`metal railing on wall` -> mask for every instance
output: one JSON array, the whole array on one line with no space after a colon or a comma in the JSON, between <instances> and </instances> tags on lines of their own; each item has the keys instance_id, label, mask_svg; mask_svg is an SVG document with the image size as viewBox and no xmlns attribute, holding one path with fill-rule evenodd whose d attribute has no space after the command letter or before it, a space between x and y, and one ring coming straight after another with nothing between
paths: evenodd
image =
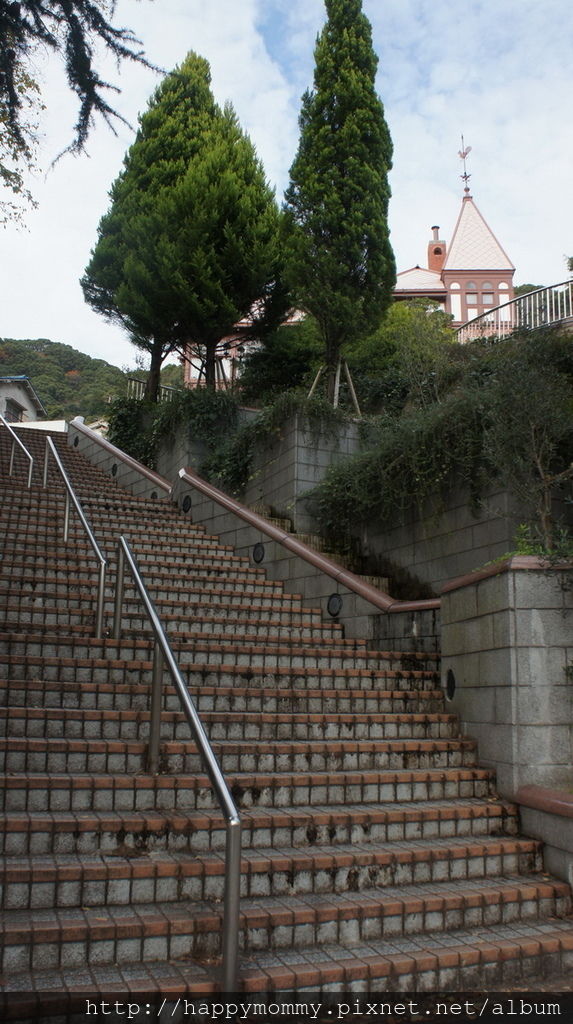
<instances>
[{"instance_id":1,"label":"metal railing on wall","mask_svg":"<svg viewBox=\"0 0 573 1024\"><path fill-rule=\"evenodd\" d=\"M62 478L66 489L66 498L64 518L64 542L68 544L70 519L71 503L74 507L96 557L99 563L99 570L96 609L96 624L95 637L101 639L103 632L103 620L106 567L107 563L90 527L51 437L47 437L44 462L43 484L44 490L47 486L48 478L48 464L50 454L54 460Z\"/></svg>"},{"instance_id":2,"label":"metal railing on wall","mask_svg":"<svg viewBox=\"0 0 573 1024\"><path fill-rule=\"evenodd\" d=\"M145 397L146 381L138 378L128 378L127 383L127 399L141 400ZM158 400L161 402L169 401L184 389L166 385L160 385L158 391Z\"/></svg>"},{"instance_id":3,"label":"metal railing on wall","mask_svg":"<svg viewBox=\"0 0 573 1024\"><path fill-rule=\"evenodd\" d=\"M456 333L457 341L466 342L481 338L500 339L518 330L534 330L571 320L573 316L573 278L560 283L532 291L491 309L461 326Z\"/></svg>"},{"instance_id":4,"label":"metal railing on wall","mask_svg":"<svg viewBox=\"0 0 573 1024\"><path fill-rule=\"evenodd\" d=\"M27 487L30 489L34 464L34 458L17 435L4 416L0 415L0 420L3 425L9 432L12 437L12 443L9 467L9 476L13 475L16 446L17 444L29 462L28 476L27 481Z\"/></svg>"}]
</instances>

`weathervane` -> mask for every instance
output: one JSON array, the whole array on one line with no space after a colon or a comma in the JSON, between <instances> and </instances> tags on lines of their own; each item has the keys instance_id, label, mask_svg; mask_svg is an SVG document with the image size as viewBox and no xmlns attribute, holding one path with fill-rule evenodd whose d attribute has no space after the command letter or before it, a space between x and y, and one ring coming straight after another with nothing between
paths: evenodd
<instances>
[{"instance_id":1,"label":"weathervane","mask_svg":"<svg viewBox=\"0 0 573 1024\"><path fill-rule=\"evenodd\" d=\"M471 146L465 147L463 133L461 137L462 148L458 155L463 160L464 172L461 177L465 184L464 192L468 195L470 191L468 183L471 175L467 173L466 160L467 157L471 151L472 147Z\"/></svg>"}]
</instances>

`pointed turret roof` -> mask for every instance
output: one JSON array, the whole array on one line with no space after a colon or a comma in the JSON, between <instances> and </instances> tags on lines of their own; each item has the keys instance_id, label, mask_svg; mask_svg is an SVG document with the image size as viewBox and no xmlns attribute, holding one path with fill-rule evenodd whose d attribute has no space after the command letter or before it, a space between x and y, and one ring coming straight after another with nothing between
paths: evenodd
<instances>
[{"instance_id":1,"label":"pointed turret roof","mask_svg":"<svg viewBox=\"0 0 573 1024\"><path fill-rule=\"evenodd\" d=\"M443 270L504 270L513 271L515 268L481 214L470 195L465 195L462 201L462 206L449 248Z\"/></svg>"}]
</instances>

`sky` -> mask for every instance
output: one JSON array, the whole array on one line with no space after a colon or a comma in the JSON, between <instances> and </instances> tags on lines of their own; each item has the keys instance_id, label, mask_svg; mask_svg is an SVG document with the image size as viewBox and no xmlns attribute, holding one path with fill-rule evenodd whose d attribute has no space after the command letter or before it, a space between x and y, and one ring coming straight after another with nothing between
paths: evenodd
<instances>
[{"instance_id":1,"label":"sky","mask_svg":"<svg viewBox=\"0 0 573 1024\"><path fill-rule=\"evenodd\" d=\"M471 148L467 167L473 199L516 268L515 283L550 284L567 279L566 257L573 255L573 205L571 198L573 138L570 128L573 75L571 52L573 13L568 0L480 0L363 0L363 8L372 25L374 47L379 58L377 85L394 145L389 222L398 271L425 264L432 225L440 225L440 237L450 240L463 197L461 135ZM0 227L0 338L49 338L125 368L134 366L137 352L120 328L107 323L85 304L79 282L97 237L98 222L109 206L109 189L135 136L133 130L117 122L115 136L103 122L95 124L84 154L53 160L72 139L77 108L58 59L38 50L31 68L42 89L41 143L38 156L41 169L30 184L39 208L26 214L24 228ZM142 42L148 59L169 72L193 49L210 61L213 93L220 103L230 100L254 144L280 203L298 144L298 117L302 93L312 85L315 40L325 19L324 0L118 0L114 25L131 28ZM97 65L104 79L118 85L122 93L110 96L112 104L135 127L160 79L153 72L131 63L119 67L102 52Z\"/></svg>"}]
</instances>

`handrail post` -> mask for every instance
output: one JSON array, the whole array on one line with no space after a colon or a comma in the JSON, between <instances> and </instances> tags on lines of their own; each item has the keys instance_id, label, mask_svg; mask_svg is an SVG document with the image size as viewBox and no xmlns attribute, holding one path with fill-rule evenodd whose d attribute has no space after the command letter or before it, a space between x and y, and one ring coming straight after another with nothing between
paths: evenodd
<instances>
[{"instance_id":1,"label":"handrail post","mask_svg":"<svg viewBox=\"0 0 573 1024\"><path fill-rule=\"evenodd\" d=\"M68 544L70 524L71 504L72 502L89 542L99 562L99 568L95 620L95 635L97 639L101 639L103 632L105 577L107 562L93 534L51 437L47 436L46 441L44 464L43 485L45 489L47 485L49 456L51 453L65 486L64 542Z\"/></svg>"},{"instance_id":2,"label":"handrail post","mask_svg":"<svg viewBox=\"0 0 573 1024\"><path fill-rule=\"evenodd\" d=\"M50 448L49 447L49 439L50 438L46 437L45 450L44 459L43 482L43 486L44 490L47 486L48 468L48 461Z\"/></svg>"},{"instance_id":3,"label":"handrail post","mask_svg":"<svg viewBox=\"0 0 573 1024\"><path fill-rule=\"evenodd\" d=\"M68 543L69 533L70 507L70 498L69 493L66 489L65 509L64 520L64 543Z\"/></svg>"},{"instance_id":4,"label":"handrail post","mask_svg":"<svg viewBox=\"0 0 573 1024\"><path fill-rule=\"evenodd\" d=\"M105 589L106 565L105 561L100 563L97 601L96 610L96 639L101 639L103 632L104 603Z\"/></svg>"},{"instance_id":5,"label":"handrail post","mask_svg":"<svg viewBox=\"0 0 573 1024\"><path fill-rule=\"evenodd\" d=\"M148 756L148 769L151 774L157 774L159 768L162 697L163 665L163 655L159 644L156 639L154 648L153 663L153 669L150 710L150 726Z\"/></svg>"},{"instance_id":6,"label":"handrail post","mask_svg":"<svg viewBox=\"0 0 573 1024\"><path fill-rule=\"evenodd\" d=\"M118 542L118 557L114 608L113 631L113 638L119 640L121 636L121 625L124 590L124 577L125 559L123 547Z\"/></svg>"},{"instance_id":7,"label":"handrail post","mask_svg":"<svg viewBox=\"0 0 573 1024\"><path fill-rule=\"evenodd\" d=\"M9 467L9 477L13 475L14 462L15 458L16 444L18 445L29 462L29 466L27 486L30 490L34 463L34 458L14 431L9 422L0 413L0 422L8 431L12 439L12 444Z\"/></svg>"},{"instance_id":8,"label":"handrail post","mask_svg":"<svg viewBox=\"0 0 573 1024\"><path fill-rule=\"evenodd\" d=\"M238 817L227 822L226 835L225 882L224 895L224 909L222 943L222 992L231 992L237 989L239 924L240 910L241 823Z\"/></svg>"}]
</instances>

